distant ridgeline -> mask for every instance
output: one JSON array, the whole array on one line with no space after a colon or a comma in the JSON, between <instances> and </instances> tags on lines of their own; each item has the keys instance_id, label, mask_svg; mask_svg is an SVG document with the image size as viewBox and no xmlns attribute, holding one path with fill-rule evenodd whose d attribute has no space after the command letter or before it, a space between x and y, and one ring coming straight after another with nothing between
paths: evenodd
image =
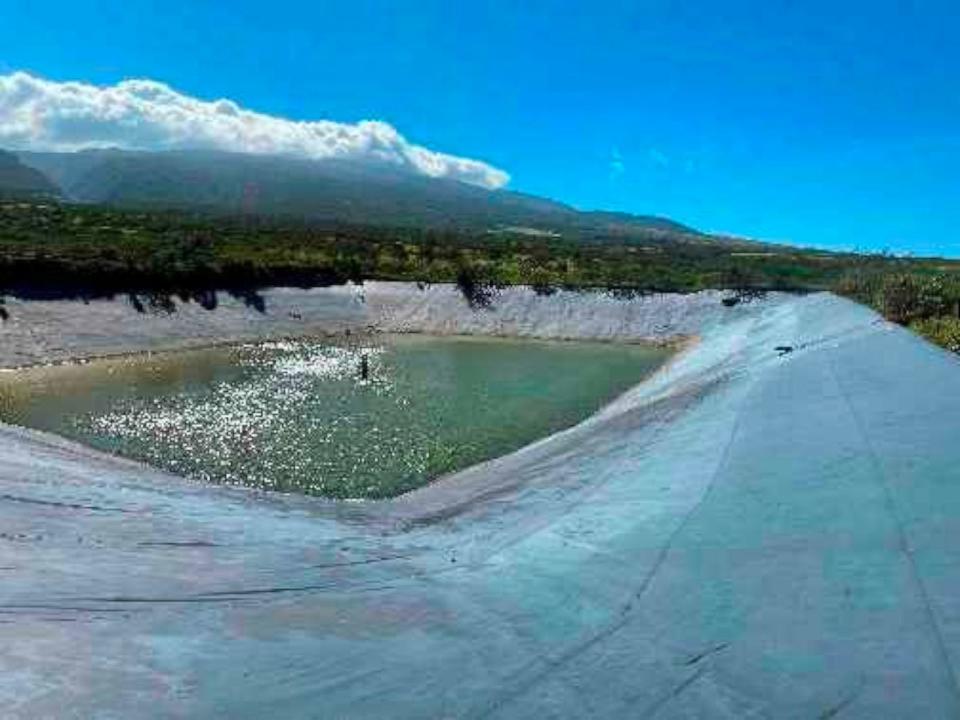
<instances>
[{"instance_id":1,"label":"distant ridgeline","mask_svg":"<svg viewBox=\"0 0 960 720\"><path fill-rule=\"evenodd\" d=\"M6 200L27 199L32 200L55 199L61 197L61 190L43 172L23 164L15 154L0 150L0 200Z\"/></svg>"},{"instance_id":2,"label":"distant ridgeline","mask_svg":"<svg viewBox=\"0 0 960 720\"><path fill-rule=\"evenodd\" d=\"M331 222L398 227L465 229L498 232L504 230L552 235L610 236L625 240L703 241L705 237L693 229L664 218L607 212L582 212L559 202L506 190L492 190L449 179L428 177L394 165L338 160L315 160L209 151L137 152L115 150L95 150L72 153L18 153L23 164L41 172L63 191L65 201L141 209L181 209L227 215L278 217L305 222Z\"/></svg>"}]
</instances>

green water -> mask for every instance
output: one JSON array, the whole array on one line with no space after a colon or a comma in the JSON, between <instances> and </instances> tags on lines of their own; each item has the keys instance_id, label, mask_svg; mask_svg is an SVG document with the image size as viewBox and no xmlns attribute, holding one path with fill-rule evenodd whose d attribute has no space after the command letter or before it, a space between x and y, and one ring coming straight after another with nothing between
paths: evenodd
<instances>
[{"instance_id":1,"label":"green water","mask_svg":"<svg viewBox=\"0 0 960 720\"><path fill-rule=\"evenodd\" d=\"M153 355L7 373L0 377L0 421L56 432L92 446L202 480L340 498L389 497L419 486L440 475L504 454L582 420L661 365L669 351L637 345L406 336L394 336L356 342L304 341L271 343ZM361 377L362 358L367 357L368 378Z\"/></svg>"}]
</instances>

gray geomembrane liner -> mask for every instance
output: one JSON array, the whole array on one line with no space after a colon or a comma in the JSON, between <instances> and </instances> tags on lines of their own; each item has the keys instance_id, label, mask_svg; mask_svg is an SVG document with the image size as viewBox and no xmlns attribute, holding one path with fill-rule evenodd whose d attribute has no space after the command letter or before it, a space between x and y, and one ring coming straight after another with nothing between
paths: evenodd
<instances>
[{"instance_id":1,"label":"gray geomembrane liner","mask_svg":"<svg viewBox=\"0 0 960 720\"><path fill-rule=\"evenodd\" d=\"M851 302L822 293L805 297L777 296L723 313L715 297L669 319L676 334L699 334L700 340L655 376L575 428L387 503L339 503L202 486L32 431L0 428L0 706L4 717L618 718L623 717L928 718L960 716L956 670L960 648L960 365L956 359ZM501 315L481 316L476 332L514 332L526 321L531 334L571 334L568 315L506 299ZM652 336L646 301L638 302L607 335ZM411 329L434 330L449 317L396 301ZM781 357L773 348L786 344L795 350Z\"/></svg>"}]
</instances>

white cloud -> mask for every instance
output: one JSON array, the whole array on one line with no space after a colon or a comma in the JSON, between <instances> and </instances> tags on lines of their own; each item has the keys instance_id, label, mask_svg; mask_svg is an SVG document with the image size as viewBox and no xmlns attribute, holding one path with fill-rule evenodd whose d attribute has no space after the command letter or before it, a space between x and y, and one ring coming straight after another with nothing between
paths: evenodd
<instances>
[{"instance_id":1,"label":"white cloud","mask_svg":"<svg viewBox=\"0 0 960 720\"><path fill-rule=\"evenodd\" d=\"M656 148L649 148L648 155L651 163L660 168L668 168L670 165L670 158L664 153Z\"/></svg>"},{"instance_id":2,"label":"white cloud","mask_svg":"<svg viewBox=\"0 0 960 720\"><path fill-rule=\"evenodd\" d=\"M386 162L429 176L449 178L489 188L501 187L510 179L506 173L481 161L439 153L410 143L389 124L378 121L364 121L352 124L329 121L296 121L247 110L229 100L206 101L184 95L157 81L134 79L103 87L77 82L52 82L21 71L0 76L0 147L65 151L109 147L149 150L188 149L215 149L247 153L290 155L314 159L335 158L368 162Z\"/></svg>"},{"instance_id":3,"label":"white cloud","mask_svg":"<svg viewBox=\"0 0 960 720\"><path fill-rule=\"evenodd\" d=\"M626 170L626 166L621 154L617 148L613 148L609 164L610 176L615 179L624 174Z\"/></svg>"}]
</instances>

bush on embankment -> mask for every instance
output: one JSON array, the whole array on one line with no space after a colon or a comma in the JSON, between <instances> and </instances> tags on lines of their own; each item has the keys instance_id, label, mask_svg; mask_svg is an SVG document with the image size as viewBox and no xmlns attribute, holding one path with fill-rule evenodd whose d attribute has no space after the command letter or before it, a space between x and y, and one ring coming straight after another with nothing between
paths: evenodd
<instances>
[{"instance_id":1,"label":"bush on embankment","mask_svg":"<svg viewBox=\"0 0 960 720\"><path fill-rule=\"evenodd\" d=\"M960 275L954 270L933 270L918 268L902 261L891 267L860 269L851 272L837 284L836 291L873 308L889 320L906 326L935 343L954 352L960 352Z\"/></svg>"}]
</instances>

